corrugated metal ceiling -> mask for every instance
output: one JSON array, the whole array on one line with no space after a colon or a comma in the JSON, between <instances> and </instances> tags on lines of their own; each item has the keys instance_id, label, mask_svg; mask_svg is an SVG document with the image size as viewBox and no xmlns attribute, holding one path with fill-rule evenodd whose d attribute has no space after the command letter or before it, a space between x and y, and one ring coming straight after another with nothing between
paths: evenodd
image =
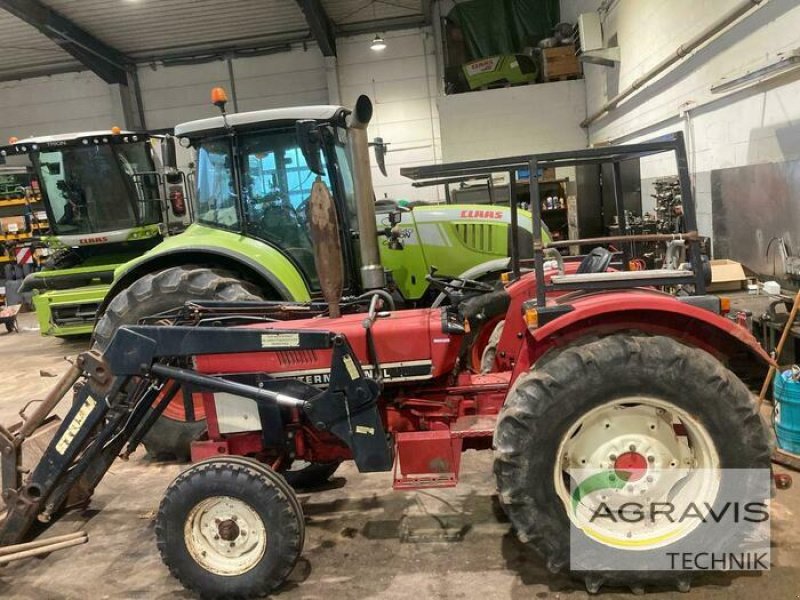
<instances>
[{"instance_id":1,"label":"corrugated metal ceiling","mask_svg":"<svg viewBox=\"0 0 800 600\"><path fill-rule=\"evenodd\" d=\"M321 0L325 10L333 22L338 25L386 20L395 18L422 15L422 0Z\"/></svg>"},{"instance_id":2,"label":"corrugated metal ceiling","mask_svg":"<svg viewBox=\"0 0 800 600\"><path fill-rule=\"evenodd\" d=\"M56 44L32 26L1 10L0 11L0 77L19 73L23 75L28 72L35 72L47 68L58 69L78 66L78 62L65 52Z\"/></svg>"},{"instance_id":3,"label":"corrugated metal ceiling","mask_svg":"<svg viewBox=\"0 0 800 600\"><path fill-rule=\"evenodd\" d=\"M40 0L103 42L136 59L148 59L194 51L258 46L310 38L308 26L296 0ZM35 28L0 9L0 78L48 71L52 72L79 67L78 62ZM351 27L355 24L376 23L422 15L422 0L321 0L324 8L336 26Z\"/></svg>"},{"instance_id":4,"label":"corrugated metal ceiling","mask_svg":"<svg viewBox=\"0 0 800 600\"><path fill-rule=\"evenodd\" d=\"M155 55L172 50L194 47L202 47L254 43L284 35L296 37L309 29L295 0L64 0L46 0L47 5L106 43L131 56Z\"/></svg>"}]
</instances>

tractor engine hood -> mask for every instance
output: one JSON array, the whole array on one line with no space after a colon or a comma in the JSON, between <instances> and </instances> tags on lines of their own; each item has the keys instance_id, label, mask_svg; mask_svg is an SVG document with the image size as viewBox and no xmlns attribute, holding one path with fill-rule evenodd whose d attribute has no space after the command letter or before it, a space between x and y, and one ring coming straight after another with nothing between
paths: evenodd
<instances>
[{"instance_id":1,"label":"tractor engine hood","mask_svg":"<svg viewBox=\"0 0 800 600\"><path fill-rule=\"evenodd\" d=\"M363 326L364 314L346 315L335 319L320 318L251 325L247 328L270 329L331 331L345 335L368 376L375 377L380 374L387 385L405 382L430 380L451 372L458 354L461 336L444 333L443 310L418 309L395 312L378 318L372 327L380 373L375 372L375 365L367 344L366 331ZM295 378L315 386L326 387L331 366L331 350L300 350L196 356L196 367L199 372L209 374L225 374L261 372L277 378ZM415 344L410 352L408 347L411 340Z\"/></svg>"}]
</instances>

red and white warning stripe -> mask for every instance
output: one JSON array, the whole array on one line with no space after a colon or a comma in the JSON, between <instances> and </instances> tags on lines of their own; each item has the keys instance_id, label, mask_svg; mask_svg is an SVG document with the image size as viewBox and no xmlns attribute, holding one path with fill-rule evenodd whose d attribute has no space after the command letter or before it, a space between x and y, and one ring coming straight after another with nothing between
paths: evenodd
<instances>
[{"instance_id":1,"label":"red and white warning stripe","mask_svg":"<svg viewBox=\"0 0 800 600\"><path fill-rule=\"evenodd\" d=\"M30 247L18 247L15 251L16 262L20 265L29 264L33 263L33 249Z\"/></svg>"}]
</instances>

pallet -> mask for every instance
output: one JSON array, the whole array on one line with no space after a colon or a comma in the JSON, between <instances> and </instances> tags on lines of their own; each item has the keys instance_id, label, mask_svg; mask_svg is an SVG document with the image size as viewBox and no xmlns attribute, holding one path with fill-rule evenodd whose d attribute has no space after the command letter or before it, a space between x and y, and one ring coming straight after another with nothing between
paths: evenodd
<instances>
[{"instance_id":1,"label":"pallet","mask_svg":"<svg viewBox=\"0 0 800 600\"><path fill-rule=\"evenodd\" d=\"M548 82L565 80L571 78L577 78L582 76L582 66L576 54L576 50L574 45L568 45L551 48L546 48L542 50L543 79Z\"/></svg>"}]
</instances>

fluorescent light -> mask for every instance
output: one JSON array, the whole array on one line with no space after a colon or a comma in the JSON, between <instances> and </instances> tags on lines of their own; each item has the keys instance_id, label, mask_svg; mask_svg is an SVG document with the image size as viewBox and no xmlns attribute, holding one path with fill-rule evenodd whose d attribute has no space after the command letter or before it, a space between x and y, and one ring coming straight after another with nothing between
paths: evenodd
<instances>
[{"instance_id":1,"label":"fluorescent light","mask_svg":"<svg viewBox=\"0 0 800 600\"><path fill-rule=\"evenodd\" d=\"M383 51L387 46L387 45L384 39L380 34L376 34L376 35L371 44L370 48L374 51Z\"/></svg>"},{"instance_id":2,"label":"fluorescent light","mask_svg":"<svg viewBox=\"0 0 800 600\"><path fill-rule=\"evenodd\" d=\"M714 94L741 89L763 83L769 80L800 68L800 47L790 52L779 55L783 57L778 61L737 76L730 78L724 78L711 86L710 91Z\"/></svg>"}]
</instances>

